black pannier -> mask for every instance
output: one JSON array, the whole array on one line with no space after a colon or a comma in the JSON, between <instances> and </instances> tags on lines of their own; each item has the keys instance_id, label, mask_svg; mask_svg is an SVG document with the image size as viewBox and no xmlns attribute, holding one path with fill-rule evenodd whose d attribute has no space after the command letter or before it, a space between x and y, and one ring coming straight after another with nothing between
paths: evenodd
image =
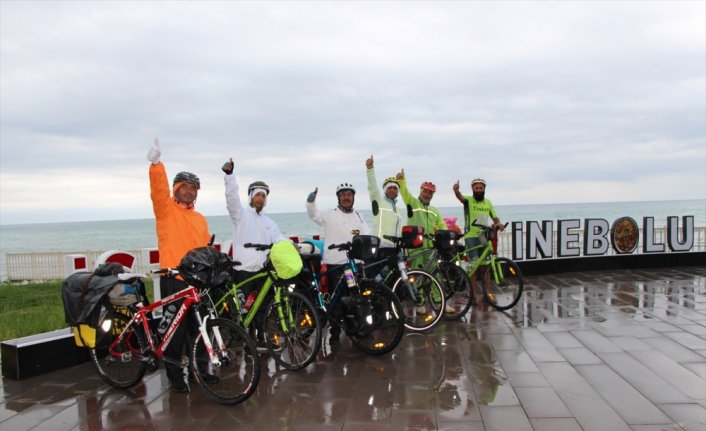
<instances>
[{"instance_id":1,"label":"black pannier","mask_svg":"<svg viewBox=\"0 0 706 431\"><path fill-rule=\"evenodd\" d=\"M450 230L440 230L435 233L435 246L438 250L443 251L447 251L454 250L460 236L457 232Z\"/></svg>"},{"instance_id":2,"label":"black pannier","mask_svg":"<svg viewBox=\"0 0 706 431\"><path fill-rule=\"evenodd\" d=\"M180 275L191 285L201 288L220 288L225 287L231 284L233 280L233 263L227 254L220 252L216 248L209 246L192 249L182 259L178 267Z\"/></svg>"},{"instance_id":3,"label":"black pannier","mask_svg":"<svg viewBox=\"0 0 706 431\"><path fill-rule=\"evenodd\" d=\"M366 261L374 259L377 255L380 243L380 238L372 235L355 235L352 240L351 251L352 258Z\"/></svg>"}]
</instances>

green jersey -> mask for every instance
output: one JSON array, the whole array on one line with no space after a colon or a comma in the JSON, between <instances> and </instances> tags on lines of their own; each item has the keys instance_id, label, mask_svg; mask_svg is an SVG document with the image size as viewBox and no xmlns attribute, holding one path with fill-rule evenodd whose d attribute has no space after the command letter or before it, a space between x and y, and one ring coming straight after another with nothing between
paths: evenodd
<instances>
[{"instance_id":1,"label":"green jersey","mask_svg":"<svg viewBox=\"0 0 706 431\"><path fill-rule=\"evenodd\" d=\"M408 225L420 226L424 228L424 232L432 234L439 230L445 230L447 227L438 209L430 205L424 205L418 198L411 195L406 185L406 180L400 180L400 191L403 200L407 206ZM428 248L434 246L431 240L425 239L423 247Z\"/></svg>"},{"instance_id":2,"label":"green jersey","mask_svg":"<svg viewBox=\"0 0 706 431\"><path fill-rule=\"evenodd\" d=\"M479 202L474 199L473 196L464 196L464 229L466 233L465 237L477 237L482 233L483 229L472 225L472 222L477 220L477 223L487 225L492 224L492 219L496 219L497 215L494 209L492 202L486 198ZM491 221L486 220L490 217ZM479 216L482 220L478 220Z\"/></svg>"}]
</instances>

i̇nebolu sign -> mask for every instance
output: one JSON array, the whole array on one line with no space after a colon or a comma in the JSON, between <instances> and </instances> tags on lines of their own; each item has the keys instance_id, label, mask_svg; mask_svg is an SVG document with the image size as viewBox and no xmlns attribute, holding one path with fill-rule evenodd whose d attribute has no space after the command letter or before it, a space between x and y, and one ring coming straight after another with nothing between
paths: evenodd
<instances>
[{"instance_id":1,"label":"i\u0307nebolu sign","mask_svg":"<svg viewBox=\"0 0 706 431\"><path fill-rule=\"evenodd\" d=\"M585 219L582 227L579 219L558 220L556 231L556 248L554 242L554 221L512 222L512 240L513 260L552 258L554 248L558 257L597 256L606 254L611 246L614 251L619 254L633 253L637 249L642 229L642 253L663 253L668 248L673 252L681 252L690 251L694 244L694 216L683 216L680 227L678 217L667 217L666 238L659 242L655 236L654 217L644 217L641 230L633 218L622 217L614 221L612 225L604 219Z\"/></svg>"}]
</instances>

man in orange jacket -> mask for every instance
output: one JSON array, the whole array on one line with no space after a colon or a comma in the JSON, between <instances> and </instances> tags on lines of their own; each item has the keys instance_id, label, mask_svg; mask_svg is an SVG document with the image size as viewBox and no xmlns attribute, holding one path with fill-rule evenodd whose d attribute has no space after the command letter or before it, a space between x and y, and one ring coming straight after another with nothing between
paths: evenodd
<instances>
[{"instance_id":1,"label":"man in orange jacket","mask_svg":"<svg viewBox=\"0 0 706 431\"><path fill-rule=\"evenodd\" d=\"M151 199L156 220L156 227L161 268L176 268L185 254L193 248L206 246L211 238L205 217L193 209L200 187L199 177L189 172L179 172L174 178L172 186L173 196L171 195L165 167L160 161L161 152L158 140L156 138L153 145L149 150L147 158L151 163L149 169ZM181 360L186 334L183 327L192 324L187 321L177 329L172 340L165 351L165 356L177 360ZM188 386L181 368L177 365L165 362L165 368L173 390L177 392L188 392ZM185 281L174 278L162 277L159 281L161 297L165 297L189 287ZM179 308L181 302L172 303Z\"/></svg>"}]
</instances>

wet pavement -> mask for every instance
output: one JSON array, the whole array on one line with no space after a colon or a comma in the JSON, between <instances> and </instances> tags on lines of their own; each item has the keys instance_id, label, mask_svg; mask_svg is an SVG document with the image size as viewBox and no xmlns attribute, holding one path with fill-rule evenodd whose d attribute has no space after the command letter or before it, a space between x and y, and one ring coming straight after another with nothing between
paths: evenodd
<instances>
[{"instance_id":1,"label":"wet pavement","mask_svg":"<svg viewBox=\"0 0 706 431\"><path fill-rule=\"evenodd\" d=\"M531 276L525 280L526 291L517 307L506 313L474 307L463 321L443 323L428 334L407 334L393 353L382 357L370 357L355 349L344 336L335 353L326 346L315 363L304 370L294 372L279 370L263 353L264 372L256 393L244 403L227 407L212 402L195 386L189 394L171 393L163 369L147 375L143 383L129 390L118 390L103 383L89 363L20 381L3 378L0 388L0 430L258 430L593 430L706 430L706 266L643 270L601 271Z\"/></svg>"}]
</instances>

